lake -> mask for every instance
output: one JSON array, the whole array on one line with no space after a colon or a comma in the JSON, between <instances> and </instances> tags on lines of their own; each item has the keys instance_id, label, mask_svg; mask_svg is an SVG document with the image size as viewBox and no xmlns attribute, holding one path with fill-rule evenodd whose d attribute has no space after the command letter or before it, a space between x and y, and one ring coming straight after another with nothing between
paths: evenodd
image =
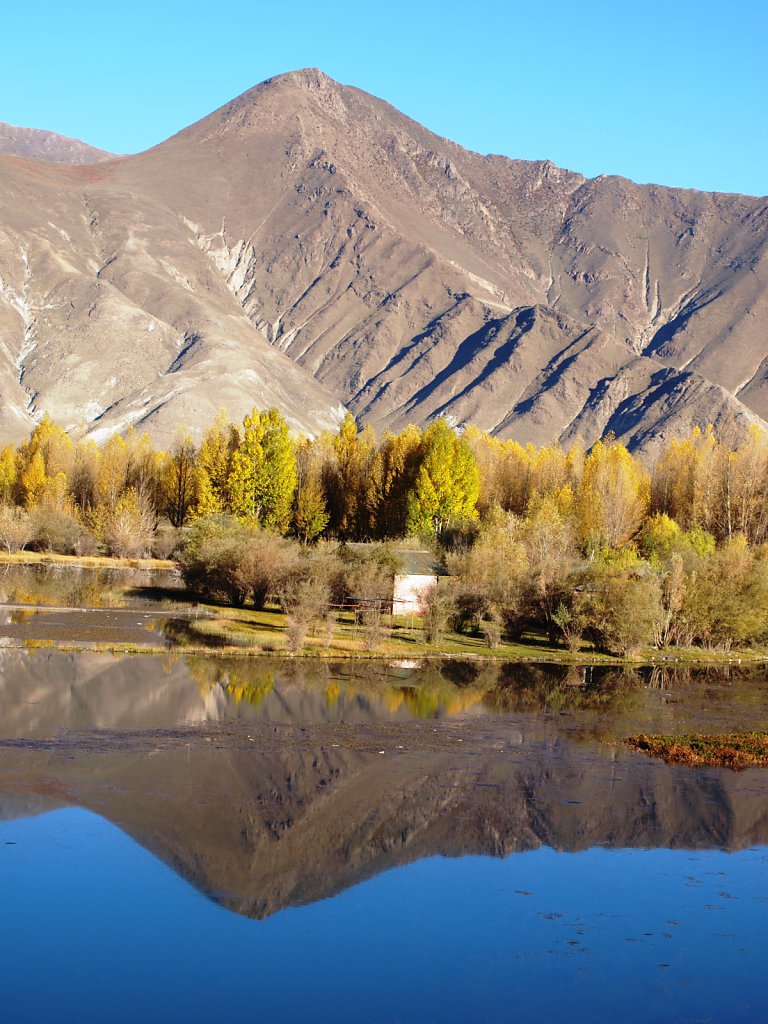
<instances>
[{"instance_id":1,"label":"lake","mask_svg":"<svg viewBox=\"0 0 768 1024\"><path fill-rule=\"evenodd\" d=\"M172 652L122 657L106 653L0 648L0 876L3 1013L9 1022L214 1020L395 1022L610 1021L764 1021L763 944L768 918L768 773L669 767L630 750L622 741L634 732L767 728L768 682L763 669L625 671L458 662L372 663L182 657Z\"/></svg>"}]
</instances>

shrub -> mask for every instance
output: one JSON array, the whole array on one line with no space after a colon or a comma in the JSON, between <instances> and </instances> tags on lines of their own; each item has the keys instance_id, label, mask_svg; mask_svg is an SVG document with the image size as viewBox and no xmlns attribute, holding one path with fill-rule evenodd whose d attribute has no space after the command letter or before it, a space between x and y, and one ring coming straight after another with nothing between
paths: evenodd
<instances>
[{"instance_id":1,"label":"shrub","mask_svg":"<svg viewBox=\"0 0 768 1024\"><path fill-rule=\"evenodd\" d=\"M327 627L331 598L330 587L322 574L315 571L311 558L305 558L284 581L279 596L280 603L287 616L289 643L293 650L298 651L304 646L308 632L325 621Z\"/></svg>"},{"instance_id":2,"label":"shrub","mask_svg":"<svg viewBox=\"0 0 768 1024\"><path fill-rule=\"evenodd\" d=\"M626 655L653 641L656 625L662 616L661 591L658 577L643 565L636 569L617 570L596 564L587 576L579 600L584 619L598 646L607 652Z\"/></svg>"},{"instance_id":3,"label":"shrub","mask_svg":"<svg viewBox=\"0 0 768 1024\"><path fill-rule=\"evenodd\" d=\"M271 599L275 599L295 567L298 559L298 544L230 517L212 516L198 519L193 525L185 542L181 554L182 573L187 586L206 596L224 600L242 608L250 599L259 609Z\"/></svg>"},{"instance_id":4,"label":"shrub","mask_svg":"<svg viewBox=\"0 0 768 1024\"><path fill-rule=\"evenodd\" d=\"M18 551L23 551L34 535L34 529L30 515L25 509L10 505L0 504L0 542L9 554Z\"/></svg>"},{"instance_id":5,"label":"shrub","mask_svg":"<svg viewBox=\"0 0 768 1024\"><path fill-rule=\"evenodd\" d=\"M135 489L129 489L120 496L108 518L104 532L104 538L109 552L117 557L130 558L147 557L151 551L155 522L154 512L147 501L139 495Z\"/></svg>"},{"instance_id":6,"label":"shrub","mask_svg":"<svg viewBox=\"0 0 768 1024\"><path fill-rule=\"evenodd\" d=\"M445 634L455 610L453 598L446 590L437 583L434 583L422 591L419 597L419 608L421 613L425 639L428 644L438 644Z\"/></svg>"},{"instance_id":7,"label":"shrub","mask_svg":"<svg viewBox=\"0 0 768 1024\"><path fill-rule=\"evenodd\" d=\"M64 510L46 509L36 509L31 516L31 526L34 532L33 544L39 550L68 554L86 554L98 547L95 539L88 532L76 516Z\"/></svg>"}]
</instances>

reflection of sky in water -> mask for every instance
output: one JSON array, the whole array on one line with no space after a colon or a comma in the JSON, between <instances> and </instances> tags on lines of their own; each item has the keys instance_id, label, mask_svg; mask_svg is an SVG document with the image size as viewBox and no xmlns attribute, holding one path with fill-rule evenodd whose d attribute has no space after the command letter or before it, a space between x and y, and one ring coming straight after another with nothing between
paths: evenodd
<instances>
[{"instance_id":1,"label":"reflection of sky in water","mask_svg":"<svg viewBox=\"0 0 768 1024\"><path fill-rule=\"evenodd\" d=\"M0 823L0 896L3 942L1 967L4 1019L15 1023L47 1021L351 1021L357 1022L606 1021L651 1022L668 1021L753 1022L764 1019L763 945L768 904L768 850L754 848L743 853L593 850L578 854L560 854L544 849L499 860L471 857L453 860L430 859L379 876L332 899L282 913L263 922L250 921L217 907L103 819L79 809Z\"/></svg>"}]
</instances>

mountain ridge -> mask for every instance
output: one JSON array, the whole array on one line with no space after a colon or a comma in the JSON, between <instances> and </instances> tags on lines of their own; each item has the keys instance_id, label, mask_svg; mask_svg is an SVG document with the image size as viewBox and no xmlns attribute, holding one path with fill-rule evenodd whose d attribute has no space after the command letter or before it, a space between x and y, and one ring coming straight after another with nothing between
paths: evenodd
<instances>
[{"instance_id":1,"label":"mountain ridge","mask_svg":"<svg viewBox=\"0 0 768 1024\"><path fill-rule=\"evenodd\" d=\"M0 155L18 156L56 164L75 165L95 163L115 158L115 154L96 148L81 140L68 137L55 132L41 129L21 127L0 122Z\"/></svg>"}]
</instances>

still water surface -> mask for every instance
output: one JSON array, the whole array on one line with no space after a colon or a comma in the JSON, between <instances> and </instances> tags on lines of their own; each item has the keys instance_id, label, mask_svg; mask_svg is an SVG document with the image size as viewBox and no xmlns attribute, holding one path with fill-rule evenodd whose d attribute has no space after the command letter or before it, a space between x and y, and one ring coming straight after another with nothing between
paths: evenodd
<instances>
[{"instance_id":1,"label":"still water surface","mask_svg":"<svg viewBox=\"0 0 768 1024\"><path fill-rule=\"evenodd\" d=\"M764 1005L764 938L768 921L768 775L672 768L628 750L620 741L632 732L684 728L765 728L768 721L768 684L762 671L621 673L511 666L301 664L8 649L0 652L0 876L3 1019L11 1021L551 1021L767 1021Z\"/></svg>"}]
</instances>

